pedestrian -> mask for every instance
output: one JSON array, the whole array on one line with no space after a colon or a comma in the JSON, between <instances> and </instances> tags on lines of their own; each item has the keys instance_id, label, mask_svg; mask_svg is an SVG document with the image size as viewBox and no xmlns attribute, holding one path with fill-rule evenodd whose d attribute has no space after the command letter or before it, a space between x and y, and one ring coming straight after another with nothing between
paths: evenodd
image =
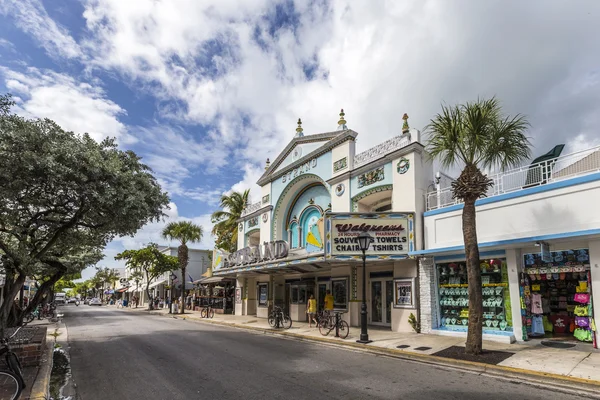
<instances>
[{"instance_id":1,"label":"pedestrian","mask_svg":"<svg viewBox=\"0 0 600 400\"><path fill-rule=\"evenodd\" d=\"M313 294L311 294L307 304L307 312L308 316L309 328L312 328L312 322L314 321L316 326L318 326L318 323L315 318L317 309L317 305L316 300Z\"/></svg>"},{"instance_id":2,"label":"pedestrian","mask_svg":"<svg viewBox=\"0 0 600 400\"><path fill-rule=\"evenodd\" d=\"M190 310L191 310L192 306L192 298L191 294L188 293L187 298L186 296L186 301L187 309Z\"/></svg>"},{"instance_id":3,"label":"pedestrian","mask_svg":"<svg viewBox=\"0 0 600 400\"><path fill-rule=\"evenodd\" d=\"M137 308L139 303L139 299L137 295L135 295L134 298L135 308Z\"/></svg>"},{"instance_id":4,"label":"pedestrian","mask_svg":"<svg viewBox=\"0 0 600 400\"><path fill-rule=\"evenodd\" d=\"M324 310L330 315L332 314L334 307L334 299L332 295L330 290L326 290L326 295L324 299Z\"/></svg>"}]
</instances>

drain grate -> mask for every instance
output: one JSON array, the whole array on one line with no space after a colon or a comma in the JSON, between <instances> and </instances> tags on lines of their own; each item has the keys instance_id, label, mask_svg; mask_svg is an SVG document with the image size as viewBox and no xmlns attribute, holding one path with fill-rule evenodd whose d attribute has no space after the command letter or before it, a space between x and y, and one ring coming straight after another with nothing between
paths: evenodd
<instances>
[{"instance_id":1,"label":"drain grate","mask_svg":"<svg viewBox=\"0 0 600 400\"><path fill-rule=\"evenodd\" d=\"M422 347L419 347L415 348L415 350L424 351L432 349L432 347L420 346Z\"/></svg>"},{"instance_id":2,"label":"drain grate","mask_svg":"<svg viewBox=\"0 0 600 400\"><path fill-rule=\"evenodd\" d=\"M576 346L576 344L572 343L568 343L556 341L542 341L541 344L548 347L555 348L563 349L572 348Z\"/></svg>"},{"instance_id":3,"label":"drain grate","mask_svg":"<svg viewBox=\"0 0 600 400\"><path fill-rule=\"evenodd\" d=\"M395 348L402 349L408 348L411 346L409 345L399 345Z\"/></svg>"}]
</instances>

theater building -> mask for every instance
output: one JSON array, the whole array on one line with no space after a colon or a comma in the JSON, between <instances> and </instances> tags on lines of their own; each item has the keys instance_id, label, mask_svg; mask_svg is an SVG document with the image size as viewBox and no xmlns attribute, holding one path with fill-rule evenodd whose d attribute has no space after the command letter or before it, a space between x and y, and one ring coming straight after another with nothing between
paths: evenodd
<instances>
[{"instance_id":1,"label":"theater building","mask_svg":"<svg viewBox=\"0 0 600 400\"><path fill-rule=\"evenodd\" d=\"M343 312L343 318L353 326L359 326L360 306L364 295L367 301L369 324L385 326L399 332L412 330L408 320L411 313L419 319L418 274L417 260L409 258L409 253L424 249L422 216L425 209L425 195L432 187L432 166L420 141L420 131L408 127L408 115L404 115L404 124L395 135L361 153L355 154L355 143L359 134L348 127L342 110L336 131L305 135L299 119L295 136L272 162L267 161L264 173L257 183L261 189L261 199L247 206L239 222L238 251L232 254L216 252L213 258L213 276L236 279L235 313L239 315L254 315L265 319L272 305L282 306L295 321L306 321L306 303L310 295L314 295L321 310L326 290L333 292L335 309ZM367 291L362 294L362 253L358 248L355 237L365 229L375 238L366 254ZM361 139L368 143L370 138L367 134Z\"/></svg>"}]
</instances>

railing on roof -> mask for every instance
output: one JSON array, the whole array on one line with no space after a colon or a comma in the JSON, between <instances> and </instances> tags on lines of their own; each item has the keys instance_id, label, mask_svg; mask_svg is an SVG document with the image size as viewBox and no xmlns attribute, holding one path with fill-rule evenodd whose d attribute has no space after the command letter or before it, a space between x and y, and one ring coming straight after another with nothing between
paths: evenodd
<instances>
[{"instance_id":1,"label":"railing on roof","mask_svg":"<svg viewBox=\"0 0 600 400\"><path fill-rule=\"evenodd\" d=\"M261 207L261 203L260 201L253 204L247 206L243 211L241 216L243 217L244 216L252 213L260 209Z\"/></svg>"},{"instance_id":2,"label":"railing on roof","mask_svg":"<svg viewBox=\"0 0 600 400\"><path fill-rule=\"evenodd\" d=\"M563 180L600 171L600 145L593 148L573 153L535 164L524 166L490 176L494 184L487 193L487 197L508 193ZM452 188L448 186L436 191L428 192L427 197L427 210L433 210L461 203L461 201L452 198Z\"/></svg>"},{"instance_id":3,"label":"railing on roof","mask_svg":"<svg viewBox=\"0 0 600 400\"><path fill-rule=\"evenodd\" d=\"M354 166L355 168L361 165L365 164L386 154L406 146L410 144L411 140L409 135L400 135L392 138L378 145L358 154L354 158Z\"/></svg>"}]
</instances>

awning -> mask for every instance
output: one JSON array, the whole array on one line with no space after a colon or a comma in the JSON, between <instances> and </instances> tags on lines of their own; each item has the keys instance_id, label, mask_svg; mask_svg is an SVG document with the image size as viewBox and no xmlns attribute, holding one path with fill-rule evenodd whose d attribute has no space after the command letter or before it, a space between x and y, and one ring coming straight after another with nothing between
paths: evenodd
<instances>
[{"instance_id":1,"label":"awning","mask_svg":"<svg viewBox=\"0 0 600 400\"><path fill-rule=\"evenodd\" d=\"M155 282L151 284L150 284L149 288L152 288L159 285L164 284L168 281L165 279L163 280L162 280Z\"/></svg>"},{"instance_id":2,"label":"awning","mask_svg":"<svg viewBox=\"0 0 600 400\"><path fill-rule=\"evenodd\" d=\"M234 279L224 277L212 276L214 277L207 278L203 280L200 281L201 284L216 283L224 281L234 281ZM194 282L195 283L198 281Z\"/></svg>"}]
</instances>

